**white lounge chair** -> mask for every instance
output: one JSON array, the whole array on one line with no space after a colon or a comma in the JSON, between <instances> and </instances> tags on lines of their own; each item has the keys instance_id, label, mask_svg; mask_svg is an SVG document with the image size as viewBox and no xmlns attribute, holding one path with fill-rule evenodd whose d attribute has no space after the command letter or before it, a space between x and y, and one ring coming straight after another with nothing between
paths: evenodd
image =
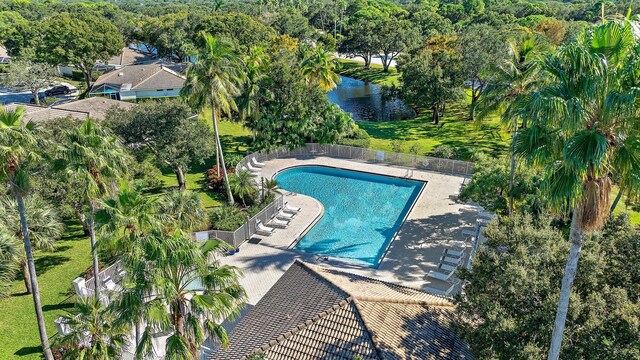
<instances>
[{"instance_id":1,"label":"white lounge chair","mask_svg":"<svg viewBox=\"0 0 640 360\"><path fill-rule=\"evenodd\" d=\"M448 272L452 272L456 270L457 269L457 265L453 266L445 263L440 263L438 268L444 270Z\"/></svg>"},{"instance_id":2,"label":"white lounge chair","mask_svg":"<svg viewBox=\"0 0 640 360\"><path fill-rule=\"evenodd\" d=\"M427 287L425 288L426 292L428 292L436 295L447 296L453 291L457 284L452 284L445 290L438 289L431 287Z\"/></svg>"},{"instance_id":3,"label":"white lounge chair","mask_svg":"<svg viewBox=\"0 0 640 360\"><path fill-rule=\"evenodd\" d=\"M260 173L261 169L259 168L253 167L250 162L247 162L246 167L249 171L249 172L254 173Z\"/></svg>"},{"instance_id":4,"label":"white lounge chair","mask_svg":"<svg viewBox=\"0 0 640 360\"><path fill-rule=\"evenodd\" d=\"M464 253L464 251L462 250L456 250L449 248L448 247L445 251L446 256L447 255L450 255L458 257L462 256Z\"/></svg>"},{"instance_id":5,"label":"white lounge chair","mask_svg":"<svg viewBox=\"0 0 640 360\"><path fill-rule=\"evenodd\" d=\"M287 221L281 220L276 218L272 218L267 224L267 226L270 226L276 228L286 228L289 224L289 222Z\"/></svg>"},{"instance_id":6,"label":"white lounge chair","mask_svg":"<svg viewBox=\"0 0 640 360\"><path fill-rule=\"evenodd\" d=\"M277 218L290 221L291 220L295 217L295 214L291 213L287 213L280 209L280 210L276 216L276 218Z\"/></svg>"},{"instance_id":7,"label":"white lounge chair","mask_svg":"<svg viewBox=\"0 0 640 360\"><path fill-rule=\"evenodd\" d=\"M294 214L299 213L302 209L298 207L291 206L288 202L285 202L284 205L283 211L288 213L292 213Z\"/></svg>"},{"instance_id":8,"label":"white lounge chair","mask_svg":"<svg viewBox=\"0 0 640 360\"><path fill-rule=\"evenodd\" d=\"M457 257L447 256L447 254L446 254L441 258L441 262L452 263L450 264L460 265L462 261L462 259L461 257Z\"/></svg>"},{"instance_id":9,"label":"white lounge chair","mask_svg":"<svg viewBox=\"0 0 640 360\"><path fill-rule=\"evenodd\" d=\"M447 243L448 246L458 248L463 248L467 246L467 242L463 241L451 241Z\"/></svg>"},{"instance_id":10,"label":"white lounge chair","mask_svg":"<svg viewBox=\"0 0 640 360\"><path fill-rule=\"evenodd\" d=\"M438 280L447 281L450 279L454 272L455 271L447 272L449 273L444 273L436 271L429 271L428 276L429 277L433 278Z\"/></svg>"},{"instance_id":11,"label":"white lounge chair","mask_svg":"<svg viewBox=\"0 0 640 360\"><path fill-rule=\"evenodd\" d=\"M464 236L468 236L475 237L477 232L476 230L463 230L462 233Z\"/></svg>"},{"instance_id":12,"label":"white lounge chair","mask_svg":"<svg viewBox=\"0 0 640 360\"><path fill-rule=\"evenodd\" d=\"M254 163L252 164L260 168L266 166L266 164L258 161L255 157L254 155L250 160L250 163Z\"/></svg>"},{"instance_id":13,"label":"white lounge chair","mask_svg":"<svg viewBox=\"0 0 640 360\"><path fill-rule=\"evenodd\" d=\"M260 222L259 221L256 225L256 229L255 233L259 235L266 236L270 236L277 230L273 228L266 226Z\"/></svg>"}]
</instances>

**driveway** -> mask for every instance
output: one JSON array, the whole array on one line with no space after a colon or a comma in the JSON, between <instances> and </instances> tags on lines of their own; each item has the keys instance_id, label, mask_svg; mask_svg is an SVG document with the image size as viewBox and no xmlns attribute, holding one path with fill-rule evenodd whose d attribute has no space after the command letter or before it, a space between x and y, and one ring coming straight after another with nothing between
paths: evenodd
<instances>
[{"instance_id":1,"label":"driveway","mask_svg":"<svg viewBox=\"0 0 640 360\"><path fill-rule=\"evenodd\" d=\"M32 97L31 93L28 91L17 92L13 90L4 87L0 87L0 104L5 105L11 103L23 103L28 104ZM59 85L66 85L71 89L71 93L67 95L61 95L55 96L56 102L66 100L73 100L79 95L78 90L75 86L65 82L60 82ZM40 91L41 95L45 91L51 87Z\"/></svg>"}]
</instances>

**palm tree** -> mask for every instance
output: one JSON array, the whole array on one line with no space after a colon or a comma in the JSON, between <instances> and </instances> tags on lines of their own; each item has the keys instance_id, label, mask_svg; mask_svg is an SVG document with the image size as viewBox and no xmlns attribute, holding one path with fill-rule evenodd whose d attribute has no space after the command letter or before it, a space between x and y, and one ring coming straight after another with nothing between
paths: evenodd
<instances>
[{"instance_id":1,"label":"palm tree","mask_svg":"<svg viewBox=\"0 0 640 360\"><path fill-rule=\"evenodd\" d=\"M222 167L229 202L233 205L233 197L230 189L218 127L218 123L222 115L231 116L232 111L238 111L235 98L241 94L240 87L243 81L242 63L235 51L231 42L213 37L203 31L204 46L196 56L196 62L187 67L186 76L186 81L181 91L181 96L185 97L194 110L201 112L207 109L211 109L212 119L217 149L217 164L218 174L220 174L220 167Z\"/></svg>"},{"instance_id":2,"label":"palm tree","mask_svg":"<svg viewBox=\"0 0 640 360\"><path fill-rule=\"evenodd\" d=\"M509 189L509 213L513 213L513 189L515 178L516 159L513 155L513 143L522 122L522 128L526 126L519 112L522 106L522 102L527 94L534 90L538 82L538 63L537 58L540 54L541 50L532 36L524 36L518 41L509 41L508 46L509 55L504 62L495 66L492 72L492 78L483 90L482 95L472 110L472 113L478 112L474 118L479 122L483 121L490 115L496 112L500 114L501 121L504 126L512 129L511 163Z\"/></svg>"},{"instance_id":3,"label":"palm tree","mask_svg":"<svg viewBox=\"0 0 640 360\"><path fill-rule=\"evenodd\" d=\"M529 95L522 111L523 115L530 123L530 127L519 133L515 141L515 150L517 155L533 163L542 165L546 174L546 187L550 198L559 209L571 210L572 216L569 239L571 244L563 278L548 358L554 360L559 359L572 286L577 270L578 262L586 234L600 229L609 217L609 205L612 177L620 179L625 183L640 175L640 137L637 124L638 79L636 75L640 60L636 35L637 24L629 21L606 23L582 34L571 43L545 58L542 71L547 82L538 90Z\"/></svg>"},{"instance_id":4,"label":"palm tree","mask_svg":"<svg viewBox=\"0 0 640 360\"><path fill-rule=\"evenodd\" d=\"M125 266L135 268L136 265L145 265L140 260L143 256L142 239L153 230L160 227L164 219L159 213L157 197L145 196L142 191L142 187L122 181L116 195L102 201L102 208L96 212L96 221L102 235L99 245L101 249L109 251L113 256L118 255ZM127 326L133 324L135 329L135 347L141 344L141 325L150 319L154 311L145 306L146 299L152 295L145 291L145 280L132 277L125 276L121 285L128 289L123 294L114 300L113 305L118 312L117 326ZM132 271L133 274L140 274L140 271ZM175 191L181 194L186 193L182 191Z\"/></svg>"},{"instance_id":5,"label":"palm tree","mask_svg":"<svg viewBox=\"0 0 640 360\"><path fill-rule=\"evenodd\" d=\"M122 181L116 193L112 197L102 200L101 209L96 212L96 224L100 230L101 236L99 247L114 256L127 252L136 241L136 238L160 225L160 220L157 211L157 198L143 195L142 186L134 185L126 181Z\"/></svg>"},{"instance_id":6,"label":"palm tree","mask_svg":"<svg viewBox=\"0 0 640 360\"><path fill-rule=\"evenodd\" d=\"M21 260L21 253L20 249L21 245L9 231L0 225L0 299L7 296L11 287L11 284L14 279L15 275L19 268L19 263Z\"/></svg>"},{"instance_id":7,"label":"palm tree","mask_svg":"<svg viewBox=\"0 0 640 360\"><path fill-rule=\"evenodd\" d=\"M186 231L192 231L197 229L206 223L207 213L202 205L197 193L183 190L177 190L166 193L159 202L159 211L165 225L165 231L170 232L176 229L182 229Z\"/></svg>"},{"instance_id":8,"label":"palm tree","mask_svg":"<svg viewBox=\"0 0 640 360\"><path fill-rule=\"evenodd\" d=\"M118 321L119 315L112 307L106 306L96 297L79 297L73 309L63 318L71 331L68 335L58 336L54 341L56 347L62 348L62 359L78 359L99 360L120 359L123 348L127 343L129 329L125 326L120 325Z\"/></svg>"},{"instance_id":9,"label":"palm tree","mask_svg":"<svg viewBox=\"0 0 640 360\"><path fill-rule=\"evenodd\" d=\"M327 92L335 88L341 80L339 76L335 72L337 62L333 56L325 51L323 45L318 45L314 48L306 47L301 47L301 51L302 61L300 66L302 75L310 85L318 86L322 89Z\"/></svg>"},{"instance_id":10,"label":"palm tree","mask_svg":"<svg viewBox=\"0 0 640 360\"><path fill-rule=\"evenodd\" d=\"M23 235L23 242L31 284L33 301L36 314L43 353L46 360L54 360L50 349L42 309L40 295L27 220L23 196L29 192L29 179L30 175L27 169L29 163L37 159L38 144L43 141L39 136L35 123L23 121L24 107L19 107L11 112L0 106L0 177L8 183L11 194L15 197L20 217L21 231Z\"/></svg>"},{"instance_id":11,"label":"palm tree","mask_svg":"<svg viewBox=\"0 0 640 360\"><path fill-rule=\"evenodd\" d=\"M261 47L252 47L245 59L245 81L242 93L238 99L238 106L240 113L241 119L249 129L256 129L255 125L260 114L258 95L268 98L270 94L267 90L260 87L261 82L266 78L265 68L268 58L264 51ZM254 140L256 136L255 131L252 131Z\"/></svg>"},{"instance_id":12,"label":"palm tree","mask_svg":"<svg viewBox=\"0 0 640 360\"><path fill-rule=\"evenodd\" d=\"M32 247L37 250L52 250L55 242L61 237L64 231L64 226L57 212L45 200L38 196L29 196L24 199L25 212L26 216L29 220L29 231ZM20 216L16 200L3 195L0 199L0 227L5 228L8 232L14 236L16 240L22 242L23 238L22 229L20 223ZM26 254L22 253L20 257L20 261L23 271L25 286L28 293L32 293L32 288L29 273L29 268L26 259Z\"/></svg>"},{"instance_id":13,"label":"palm tree","mask_svg":"<svg viewBox=\"0 0 640 360\"><path fill-rule=\"evenodd\" d=\"M124 173L128 162L128 155L118 139L111 131L92 120L89 119L66 134L66 140L59 150L59 158L58 163L65 168L70 176L79 180L83 185L83 195L86 206L85 220L91 242L93 261L93 274L95 281L95 297L100 297L99 267L95 228L95 214L100 199L113 192L115 180Z\"/></svg>"},{"instance_id":14,"label":"palm tree","mask_svg":"<svg viewBox=\"0 0 640 360\"><path fill-rule=\"evenodd\" d=\"M232 192L240 198L242 202L244 207L246 207L246 199L250 198L255 195L256 189L253 181L256 176L245 170L235 172L237 173L230 179L230 185Z\"/></svg>"},{"instance_id":15,"label":"palm tree","mask_svg":"<svg viewBox=\"0 0 640 360\"><path fill-rule=\"evenodd\" d=\"M239 270L234 267L219 264L216 259L217 255L229 250L230 246L221 241L211 240L198 244L187 235L178 230L169 236L157 231L145 238L144 256L147 266L139 266L135 268L140 274L139 278L147 280L147 289L153 289L154 296L144 305L154 309L164 309L165 317L156 313L153 321L148 322L143 334L141 343L138 347L137 356L148 356L153 350L150 334L156 329L172 334L166 339L166 357L173 359L193 359L207 336L214 336L226 347L228 343L226 331L217 323L222 319L237 316L245 298L245 292L238 282Z\"/></svg>"}]
</instances>

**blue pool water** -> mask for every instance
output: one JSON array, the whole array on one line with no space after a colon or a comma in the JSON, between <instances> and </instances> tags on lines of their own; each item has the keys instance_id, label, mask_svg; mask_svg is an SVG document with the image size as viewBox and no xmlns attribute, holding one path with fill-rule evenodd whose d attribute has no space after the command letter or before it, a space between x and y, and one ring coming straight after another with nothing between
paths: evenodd
<instances>
[{"instance_id":1,"label":"blue pool water","mask_svg":"<svg viewBox=\"0 0 640 360\"><path fill-rule=\"evenodd\" d=\"M296 244L295 248L310 253L354 260L367 266L375 267L378 263L424 185L420 182L339 169L317 166L304 166L286 170L275 177L282 189L310 196L320 201L326 210L319 222Z\"/></svg>"}]
</instances>

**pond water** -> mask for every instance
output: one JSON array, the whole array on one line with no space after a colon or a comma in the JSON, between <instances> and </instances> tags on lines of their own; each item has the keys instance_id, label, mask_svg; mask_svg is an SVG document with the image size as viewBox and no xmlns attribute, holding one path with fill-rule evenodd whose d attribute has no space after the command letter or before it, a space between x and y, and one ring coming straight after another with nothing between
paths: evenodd
<instances>
[{"instance_id":1,"label":"pond water","mask_svg":"<svg viewBox=\"0 0 640 360\"><path fill-rule=\"evenodd\" d=\"M416 114L407 104L397 97L384 94L381 86L371 83L343 76L341 76L341 83L327 95L331 102L338 105L345 111L351 113L353 119L357 121L393 121L413 118Z\"/></svg>"}]
</instances>

